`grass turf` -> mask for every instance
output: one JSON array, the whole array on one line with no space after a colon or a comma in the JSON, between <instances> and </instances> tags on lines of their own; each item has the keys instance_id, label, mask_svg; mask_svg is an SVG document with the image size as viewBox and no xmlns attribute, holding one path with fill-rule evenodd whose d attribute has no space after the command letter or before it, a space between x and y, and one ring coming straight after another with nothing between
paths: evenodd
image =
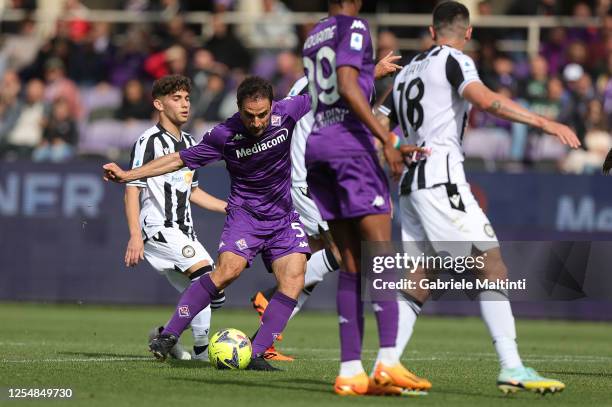
<instances>
[{"instance_id":1,"label":"grass turf","mask_svg":"<svg viewBox=\"0 0 612 407\"><path fill-rule=\"evenodd\" d=\"M612 405L612 367L612 324L554 321L517 321L521 353L525 362L545 375L561 379L568 386L563 394L542 397L531 393L504 396L494 387L499 366L483 322L475 318L445 318L424 316L418 321L415 334L403 358L406 366L431 380L434 387L428 396L410 399L373 397L343 398L332 394L332 384L338 369L339 355L336 316L328 313L303 312L290 322L279 348L298 359L292 363L276 363L284 372L217 371L205 362L173 361L162 364L152 359L146 350L146 335L150 328L169 316L171 307L108 307L36 304L0 304L2 327L0 338L0 404L16 405L14 401L7 401L7 387L46 388L72 388L73 399L45 401L54 405L80 406L193 405L227 406L232 405L258 406L285 405L297 406L354 405L453 405L488 406L495 405ZM223 309L213 315L213 330L228 327L238 328L250 334L259 323L253 311ZM370 314L367 318L364 358L366 368L370 369L376 354L375 322ZM21 400L18 405L38 404L42 402ZM184 343L190 344L190 332L185 332Z\"/></svg>"}]
</instances>

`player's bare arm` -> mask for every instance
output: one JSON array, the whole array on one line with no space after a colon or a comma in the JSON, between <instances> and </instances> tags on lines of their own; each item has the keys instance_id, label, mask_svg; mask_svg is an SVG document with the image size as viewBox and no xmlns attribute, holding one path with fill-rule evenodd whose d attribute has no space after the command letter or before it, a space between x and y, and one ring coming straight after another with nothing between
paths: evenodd
<instances>
[{"instance_id":1,"label":"player's bare arm","mask_svg":"<svg viewBox=\"0 0 612 407\"><path fill-rule=\"evenodd\" d=\"M127 267L132 267L138 264L139 261L144 259L144 244L140 228L139 216L140 212L140 188L135 186L127 186L126 189L124 198L125 206L125 211L130 237L126 250L125 257L125 263Z\"/></svg>"},{"instance_id":2,"label":"player's bare arm","mask_svg":"<svg viewBox=\"0 0 612 407\"><path fill-rule=\"evenodd\" d=\"M401 56L395 55L394 56L393 51L391 51L377 63L375 67L375 79L380 79L395 73L403 67L395 63L401 59Z\"/></svg>"},{"instance_id":3,"label":"player's bare arm","mask_svg":"<svg viewBox=\"0 0 612 407\"><path fill-rule=\"evenodd\" d=\"M402 156L395 147L394 139L390 135L388 131L379 123L372 113L371 108L366 98L361 91L357 81L359 72L356 68L349 66L341 66L337 70L339 94L346 102L349 107L357 117L361 121L365 124L375 137L379 139L383 145L383 153L389 165L393 177L396 181L401 176L403 165Z\"/></svg>"},{"instance_id":4,"label":"player's bare arm","mask_svg":"<svg viewBox=\"0 0 612 407\"><path fill-rule=\"evenodd\" d=\"M224 214L226 213L227 202L211 195L206 192L200 188L197 187L192 189L190 200L191 203L199 206L204 209Z\"/></svg>"},{"instance_id":5,"label":"player's bare arm","mask_svg":"<svg viewBox=\"0 0 612 407\"><path fill-rule=\"evenodd\" d=\"M573 148L578 148L581 144L573 131L568 127L562 124L552 121L533 113L514 102L510 99L498 93L494 92L478 81L467 84L463 93L463 97L479 109L486 111L496 116L504 119L529 125L538 128L547 133L558 137L561 142Z\"/></svg>"},{"instance_id":6,"label":"player's bare arm","mask_svg":"<svg viewBox=\"0 0 612 407\"><path fill-rule=\"evenodd\" d=\"M104 172L104 179L107 181L111 181L119 183L127 183L139 179L143 179L157 176L176 171L185 166L179 154L180 153L172 153L156 159L148 163L141 167L127 171L123 170L115 163L108 163L103 166Z\"/></svg>"}]
</instances>

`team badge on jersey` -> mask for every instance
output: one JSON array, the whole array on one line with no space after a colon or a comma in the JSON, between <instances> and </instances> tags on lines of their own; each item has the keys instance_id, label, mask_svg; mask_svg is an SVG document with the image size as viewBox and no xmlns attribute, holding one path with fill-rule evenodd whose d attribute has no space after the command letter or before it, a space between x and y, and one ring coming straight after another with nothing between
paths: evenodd
<instances>
[{"instance_id":1,"label":"team badge on jersey","mask_svg":"<svg viewBox=\"0 0 612 407\"><path fill-rule=\"evenodd\" d=\"M195 250L192 246L188 245L184 247L183 246L182 252L183 256L187 258L190 258L194 256L195 254Z\"/></svg>"},{"instance_id":2,"label":"team badge on jersey","mask_svg":"<svg viewBox=\"0 0 612 407\"><path fill-rule=\"evenodd\" d=\"M184 180L186 184L191 184L193 177L193 176L192 172L186 172L184 175Z\"/></svg>"},{"instance_id":3,"label":"team badge on jersey","mask_svg":"<svg viewBox=\"0 0 612 407\"><path fill-rule=\"evenodd\" d=\"M281 124L281 116L279 115L272 115L271 118L271 125L274 126L280 126Z\"/></svg>"},{"instance_id":4,"label":"team badge on jersey","mask_svg":"<svg viewBox=\"0 0 612 407\"><path fill-rule=\"evenodd\" d=\"M240 239L235 242L235 243L239 250L244 250L248 248L248 246L245 239Z\"/></svg>"},{"instance_id":5,"label":"team badge on jersey","mask_svg":"<svg viewBox=\"0 0 612 407\"><path fill-rule=\"evenodd\" d=\"M359 51L362 49L363 45L363 35L359 33L352 33L350 41L350 48L353 50Z\"/></svg>"}]
</instances>

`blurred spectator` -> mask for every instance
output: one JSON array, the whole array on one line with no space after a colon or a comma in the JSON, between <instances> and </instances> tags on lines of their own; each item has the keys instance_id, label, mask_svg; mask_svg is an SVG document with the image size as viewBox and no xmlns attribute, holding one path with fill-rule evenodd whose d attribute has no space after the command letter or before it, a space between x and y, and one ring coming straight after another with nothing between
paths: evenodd
<instances>
[{"instance_id":1,"label":"blurred spectator","mask_svg":"<svg viewBox=\"0 0 612 407\"><path fill-rule=\"evenodd\" d=\"M20 112L20 102L18 97L21 90L21 82L15 71L10 70L5 72L0 83L0 142L6 139L7 136L14 127L18 120Z\"/></svg>"},{"instance_id":2,"label":"blurred spectator","mask_svg":"<svg viewBox=\"0 0 612 407\"><path fill-rule=\"evenodd\" d=\"M549 67L549 75L555 75L560 73L560 69L566 64L565 53L566 55L567 39L566 30L561 27L555 27L548 32L548 38L541 46L540 54L547 60Z\"/></svg>"},{"instance_id":3,"label":"blurred spectator","mask_svg":"<svg viewBox=\"0 0 612 407\"><path fill-rule=\"evenodd\" d=\"M297 46L297 36L293 25L285 22L291 18L291 12L280 0L259 0L255 1L249 0L251 11L256 18L254 23L249 25L245 34L245 38L251 46L261 48L292 49Z\"/></svg>"},{"instance_id":4,"label":"blurred spectator","mask_svg":"<svg viewBox=\"0 0 612 407\"><path fill-rule=\"evenodd\" d=\"M576 64L569 64L564 68L563 75L567 85L567 91L562 99L561 103L562 109L559 118L560 121L566 124L574 129L579 139L583 142L587 129L585 123L589 103L595 96L594 90L591 77L585 73L582 67Z\"/></svg>"},{"instance_id":5,"label":"blurred spectator","mask_svg":"<svg viewBox=\"0 0 612 407\"><path fill-rule=\"evenodd\" d=\"M93 25L91 30L87 36L74 46L70 60L70 67L69 76L79 84L91 86L103 81L107 81L109 76L109 69L111 66L116 49L111 42L111 27L108 23L102 22L98 22Z\"/></svg>"},{"instance_id":6,"label":"blurred spectator","mask_svg":"<svg viewBox=\"0 0 612 407\"><path fill-rule=\"evenodd\" d=\"M249 70L251 63L251 57L250 52L234 34L232 28L227 25L222 19L222 15L214 15L212 21L213 36L204 44L204 48L211 52L215 60L223 64L231 69L238 68Z\"/></svg>"},{"instance_id":7,"label":"blurred spectator","mask_svg":"<svg viewBox=\"0 0 612 407\"><path fill-rule=\"evenodd\" d=\"M39 49L42 44L40 39L36 32L36 26L34 20L27 18L20 23L20 29L18 34L9 34L5 35L2 47L0 50L0 60L5 60L6 66L1 68L2 72L5 68L18 71L23 68L34 62Z\"/></svg>"},{"instance_id":8,"label":"blurred spectator","mask_svg":"<svg viewBox=\"0 0 612 407\"><path fill-rule=\"evenodd\" d=\"M547 87L548 77L548 64L545 58L539 55L530 58L530 72L528 78L521 83L520 96L529 104L546 100L548 91Z\"/></svg>"},{"instance_id":9,"label":"blurred spectator","mask_svg":"<svg viewBox=\"0 0 612 407\"><path fill-rule=\"evenodd\" d=\"M187 127L192 128L204 122L217 122L221 121L223 117L220 112L221 105L227 94L224 80L218 73L210 73L204 88L198 89L197 98L192 98L191 115L190 122Z\"/></svg>"},{"instance_id":10,"label":"blurred spectator","mask_svg":"<svg viewBox=\"0 0 612 407\"><path fill-rule=\"evenodd\" d=\"M47 61L45 65L45 77L46 81L45 100L52 103L61 98L68 106L70 117L73 119L78 119L82 117L82 108L80 102L79 90L73 81L65 76L65 71L64 64L60 59L52 58Z\"/></svg>"},{"instance_id":11,"label":"blurred spectator","mask_svg":"<svg viewBox=\"0 0 612 407\"><path fill-rule=\"evenodd\" d=\"M60 24L66 24L67 33L70 39L75 42L80 42L89 34L90 24L87 17L88 9L80 0L66 0L65 4L64 17L68 19L64 21L60 20Z\"/></svg>"},{"instance_id":12,"label":"blurred spectator","mask_svg":"<svg viewBox=\"0 0 612 407\"><path fill-rule=\"evenodd\" d=\"M133 79L126 83L123 90L123 97L121 106L115 111L115 117L120 120L149 120L152 118L153 112L150 99L145 97L145 93L141 81Z\"/></svg>"},{"instance_id":13,"label":"blurred spectator","mask_svg":"<svg viewBox=\"0 0 612 407\"><path fill-rule=\"evenodd\" d=\"M44 83L37 79L33 79L27 82L24 103L20 104L19 114L15 124L1 144L0 150L4 156L12 156L20 158L30 158L35 147L41 143L43 127L43 121L45 113L44 94Z\"/></svg>"},{"instance_id":14,"label":"blurred spectator","mask_svg":"<svg viewBox=\"0 0 612 407\"><path fill-rule=\"evenodd\" d=\"M283 51L277 57L277 61L276 72L272 80L275 90L276 99L279 100L286 96L293 85L300 77L304 76L304 71L299 57L294 52L288 51Z\"/></svg>"},{"instance_id":15,"label":"blurred spectator","mask_svg":"<svg viewBox=\"0 0 612 407\"><path fill-rule=\"evenodd\" d=\"M144 70L155 80L170 74L185 74L187 67L187 54L185 49L179 45L175 45L158 53L151 54L144 62Z\"/></svg>"},{"instance_id":16,"label":"blurred spectator","mask_svg":"<svg viewBox=\"0 0 612 407\"><path fill-rule=\"evenodd\" d=\"M118 49L111 65L110 74L110 79L112 84L119 87L123 87L130 79L138 78L142 76L143 72L143 66L146 56L146 40L144 30L134 27L125 34L126 39L122 47Z\"/></svg>"},{"instance_id":17,"label":"blurred spectator","mask_svg":"<svg viewBox=\"0 0 612 407\"><path fill-rule=\"evenodd\" d=\"M487 74L483 73L482 81L492 89L497 90L501 88L507 88L510 92L511 96L516 96L518 93L518 85L513 75L514 71L514 63L508 55L499 53L495 58L493 62L493 72Z\"/></svg>"},{"instance_id":18,"label":"blurred spectator","mask_svg":"<svg viewBox=\"0 0 612 407\"><path fill-rule=\"evenodd\" d=\"M77 126L71 115L70 105L68 101L60 97L53 103L51 115L47 122L43 132L43 138L40 144L34 151L32 157L34 161L41 162L47 161L56 162L61 162L69 160L74 154L74 149L78 139Z\"/></svg>"}]
</instances>

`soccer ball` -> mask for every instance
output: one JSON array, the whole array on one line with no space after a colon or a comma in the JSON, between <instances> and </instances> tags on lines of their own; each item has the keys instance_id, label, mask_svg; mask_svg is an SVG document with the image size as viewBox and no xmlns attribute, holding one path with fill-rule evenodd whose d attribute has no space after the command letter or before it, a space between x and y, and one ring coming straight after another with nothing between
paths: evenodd
<instances>
[{"instance_id":1,"label":"soccer ball","mask_svg":"<svg viewBox=\"0 0 612 407\"><path fill-rule=\"evenodd\" d=\"M227 328L217 332L211 337L208 349L209 359L211 364L218 369L245 369L250 362L252 349L249 337L239 330L231 328Z\"/></svg>"}]
</instances>

